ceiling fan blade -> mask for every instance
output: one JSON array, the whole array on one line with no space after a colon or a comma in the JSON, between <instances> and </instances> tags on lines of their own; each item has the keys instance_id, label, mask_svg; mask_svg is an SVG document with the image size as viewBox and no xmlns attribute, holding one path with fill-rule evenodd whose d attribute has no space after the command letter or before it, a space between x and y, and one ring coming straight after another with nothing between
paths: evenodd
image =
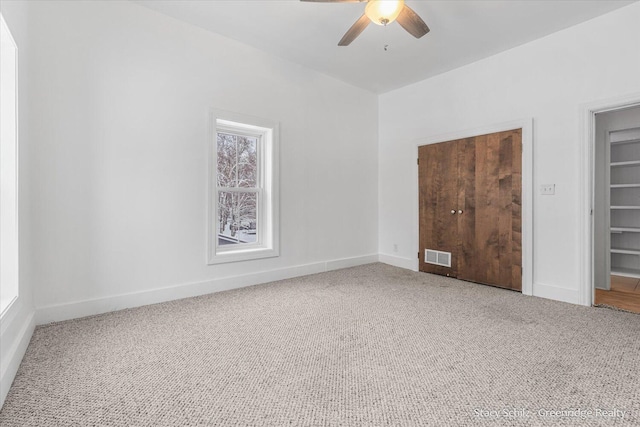
<instances>
[{"instance_id":1,"label":"ceiling fan blade","mask_svg":"<svg viewBox=\"0 0 640 427\"><path fill-rule=\"evenodd\" d=\"M430 31L429 27L426 24L412 9L405 4L404 7L396 19L399 24L408 32L415 37L418 38L422 37Z\"/></svg>"},{"instance_id":2,"label":"ceiling fan blade","mask_svg":"<svg viewBox=\"0 0 640 427\"><path fill-rule=\"evenodd\" d=\"M371 21L364 13L351 27L345 34L339 42L337 46L348 46L354 39L358 37Z\"/></svg>"}]
</instances>

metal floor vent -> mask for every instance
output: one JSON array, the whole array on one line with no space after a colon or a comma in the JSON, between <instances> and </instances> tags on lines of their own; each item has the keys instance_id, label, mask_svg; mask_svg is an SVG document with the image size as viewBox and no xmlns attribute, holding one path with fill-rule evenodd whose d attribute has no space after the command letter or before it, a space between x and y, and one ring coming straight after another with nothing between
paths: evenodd
<instances>
[{"instance_id":1,"label":"metal floor vent","mask_svg":"<svg viewBox=\"0 0 640 427\"><path fill-rule=\"evenodd\" d=\"M448 267L451 267L451 252L446 252L428 249L425 249L425 256L424 258L426 263Z\"/></svg>"}]
</instances>

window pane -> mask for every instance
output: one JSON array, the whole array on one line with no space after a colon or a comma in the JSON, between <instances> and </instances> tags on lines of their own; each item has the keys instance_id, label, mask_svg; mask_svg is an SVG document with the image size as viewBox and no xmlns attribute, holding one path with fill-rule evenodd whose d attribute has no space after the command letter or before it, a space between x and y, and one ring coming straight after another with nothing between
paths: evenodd
<instances>
[{"instance_id":1,"label":"window pane","mask_svg":"<svg viewBox=\"0 0 640 427\"><path fill-rule=\"evenodd\" d=\"M257 239L257 193L238 193L238 208L239 228L238 235L240 240L249 243L255 243Z\"/></svg>"},{"instance_id":2,"label":"window pane","mask_svg":"<svg viewBox=\"0 0 640 427\"><path fill-rule=\"evenodd\" d=\"M219 246L240 244L243 243L255 243L257 240L257 193L227 192L218 192L218 212L217 237Z\"/></svg>"},{"instance_id":3,"label":"window pane","mask_svg":"<svg viewBox=\"0 0 640 427\"><path fill-rule=\"evenodd\" d=\"M237 143L238 167L238 187L257 187L257 138L252 138L237 136Z\"/></svg>"},{"instance_id":4,"label":"window pane","mask_svg":"<svg viewBox=\"0 0 640 427\"><path fill-rule=\"evenodd\" d=\"M236 180L237 174L237 163L236 136L234 135L218 132L217 135L217 187L235 187L237 182Z\"/></svg>"}]
</instances>

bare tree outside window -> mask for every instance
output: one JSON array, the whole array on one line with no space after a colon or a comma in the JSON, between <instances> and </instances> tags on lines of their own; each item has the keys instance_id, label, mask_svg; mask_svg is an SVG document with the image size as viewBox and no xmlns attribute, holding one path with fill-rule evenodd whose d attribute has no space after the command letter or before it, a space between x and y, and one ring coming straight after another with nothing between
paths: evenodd
<instances>
[{"instance_id":1,"label":"bare tree outside window","mask_svg":"<svg viewBox=\"0 0 640 427\"><path fill-rule=\"evenodd\" d=\"M209 165L210 188L208 238L208 265L279 256L279 194L278 181L279 124L270 120L219 110L212 110L213 128L211 147L213 161Z\"/></svg>"},{"instance_id":2,"label":"bare tree outside window","mask_svg":"<svg viewBox=\"0 0 640 427\"><path fill-rule=\"evenodd\" d=\"M234 245L244 243L255 243L257 238L257 209L259 192L258 185L258 139L254 137L217 132L217 176L218 198L218 217L217 232L219 245Z\"/></svg>"}]
</instances>

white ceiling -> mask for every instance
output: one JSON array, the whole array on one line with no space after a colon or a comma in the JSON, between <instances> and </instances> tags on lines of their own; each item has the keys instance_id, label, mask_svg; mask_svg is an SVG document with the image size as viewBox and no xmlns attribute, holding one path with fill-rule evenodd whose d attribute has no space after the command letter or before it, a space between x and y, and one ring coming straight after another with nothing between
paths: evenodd
<instances>
[{"instance_id":1,"label":"white ceiling","mask_svg":"<svg viewBox=\"0 0 640 427\"><path fill-rule=\"evenodd\" d=\"M421 39L415 39L394 22L386 28L371 24L349 47L338 47L337 43L345 32L363 13L365 3L309 3L291 0L133 0L138 3L165 14L228 37L376 93L383 93L459 67L590 19L631 3L637 0L548 0L534 1L512 0L472 1L454 0L442 1L406 0L407 4L423 18L432 31Z\"/></svg>"}]
</instances>

